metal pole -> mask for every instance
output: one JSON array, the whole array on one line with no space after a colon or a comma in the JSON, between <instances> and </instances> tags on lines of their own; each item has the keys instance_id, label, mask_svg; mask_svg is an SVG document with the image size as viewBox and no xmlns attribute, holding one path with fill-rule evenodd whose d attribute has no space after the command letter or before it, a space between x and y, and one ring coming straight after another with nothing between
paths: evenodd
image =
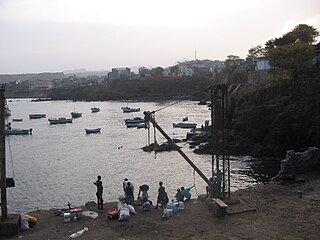
<instances>
[{"instance_id":1,"label":"metal pole","mask_svg":"<svg viewBox=\"0 0 320 240\"><path fill-rule=\"evenodd\" d=\"M222 167L223 171L222 173L223 175L222 182L222 193L224 198L225 196L225 89L222 85L221 93L222 97L222 102L221 106L222 110L222 117L221 115L222 123L222 165L223 163Z\"/></svg>"},{"instance_id":2,"label":"metal pole","mask_svg":"<svg viewBox=\"0 0 320 240\"><path fill-rule=\"evenodd\" d=\"M209 180L201 171L186 155L172 140L164 131L155 121L154 118L151 117L150 120L154 126L168 141L170 143L174 146L174 149L180 153L180 154L191 166L202 178L210 187L212 187L212 183Z\"/></svg>"},{"instance_id":3,"label":"metal pole","mask_svg":"<svg viewBox=\"0 0 320 240\"><path fill-rule=\"evenodd\" d=\"M214 106L213 95L213 86L210 87L211 103L211 133L212 147L211 145L212 149L212 180L214 176L214 114L213 110Z\"/></svg>"},{"instance_id":4,"label":"metal pole","mask_svg":"<svg viewBox=\"0 0 320 240\"><path fill-rule=\"evenodd\" d=\"M5 89L5 85L2 85L0 89L0 159L1 167L0 165L1 171L1 178L0 182L1 186L1 208L2 220L6 220L7 218L7 206L6 185L6 168L5 147L5 99L4 95Z\"/></svg>"}]
</instances>

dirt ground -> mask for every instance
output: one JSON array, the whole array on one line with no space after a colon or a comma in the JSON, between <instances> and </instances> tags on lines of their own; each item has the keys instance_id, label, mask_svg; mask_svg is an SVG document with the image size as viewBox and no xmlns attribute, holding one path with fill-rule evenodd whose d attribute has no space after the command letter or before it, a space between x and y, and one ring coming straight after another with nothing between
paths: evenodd
<instances>
[{"instance_id":1,"label":"dirt ground","mask_svg":"<svg viewBox=\"0 0 320 240\"><path fill-rule=\"evenodd\" d=\"M97 210L95 206L83 207L87 210L93 210L99 213L98 218L82 217L75 222L64 223L63 217L56 216L53 210L32 212L30 214L38 218L38 223L29 231L20 232L17 236L4 237L0 239L24 239L29 240L68 239L71 234L86 227L90 229L77 239L115 239L119 240L152 239L251 239L319 239L320 215L320 173L304 175L305 183L272 183L262 186L238 191L232 194L232 200L240 200L241 204L229 205L228 214L222 219L216 218L214 209L208 205L208 200L202 199L195 199L185 202L185 210L175 213L167 220L162 220L163 209L153 209L149 212L143 212L140 206L136 206L137 214L131 216L127 222L120 222L116 220L106 220L106 210L114 209L116 203L105 203L105 210ZM242 213L235 213L239 210L255 210Z\"/></svg>"}]
</instances>

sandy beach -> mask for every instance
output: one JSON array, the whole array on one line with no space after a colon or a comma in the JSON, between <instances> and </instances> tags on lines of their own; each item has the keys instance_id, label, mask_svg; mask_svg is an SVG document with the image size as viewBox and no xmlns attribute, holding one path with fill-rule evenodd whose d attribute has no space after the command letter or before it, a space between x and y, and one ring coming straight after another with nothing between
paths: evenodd
<instances>
[{"instance_id":1,"label":"sandy beach","mask_svg":"<svg viewBox=\"0 0 320 240\"><path fill-rule=\"evenodd\" d=\"M116 203L106 203L103 210L98 210L96 206L87 206L82 209L95 211L100 215L95 219L83 216L76 221L65 223L63 217L55 215L55 210L41 210L29 213L38 218L38 223L28 231L21 231L18 235L9 237L2 237L2 239L68 239L71 234L87 227L88 231L76 239L117 239L121 240L138 239L255 239L319 239L320 199L320 177L318 173L301 176L305 179L305 183L287 183L271 182L266 185L237 191L231 195L231 200L240 200L241 204L229 205L228 212L237 214L228 214L222 219L217 218L213 209L209 207L207 199L195 198L185 202L185 210L174 213L168 220L162 219L163 209L153 209L149 212L143 212L140 206L136 206L137 214L131 216L128 221L108 220L105 212L115 208ZM235 213L239 210L247 209L256 210L243 213Z\"/></svg>"}]
</instances>

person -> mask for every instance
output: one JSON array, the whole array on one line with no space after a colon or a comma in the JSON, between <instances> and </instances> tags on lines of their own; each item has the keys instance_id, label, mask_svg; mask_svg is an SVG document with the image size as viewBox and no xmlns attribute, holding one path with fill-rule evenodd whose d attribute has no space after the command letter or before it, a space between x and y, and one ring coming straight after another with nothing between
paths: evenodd
<instances>
[{"instance_id":1,"label":"person","mask_svg":"<svg viewBox=\"0 0 320 240\"><path fill-rule=\"evenodd\" d=\"M211 188L214 183L213 179L211 176L209 179L210 183L211 181L211 186L206 186L206 193L207 197L211 196L212 195L211 192L212 194L212 189Z\"/></svg>"},{"instance_id":2,"label":"person","mask_svg":"<svg viewBox=\"0 0 320 240\"><path fill-rule=\"evenodd\" d=\"M98 209L103 209L103 197L102 199L103 191L103 187L101 179L101 177L99 174L97 177L97 181L93 182L94 186L95 184L97 188L97 190L96 194L97 198Z\"/></svg>"},{"instance_id":3,"label":"person","mask_svg":"<svg viewBox=\"0 0 320 240\"><path fill-rule=\"evenodd\" d=\"M179 203L179 201L183 202L184 198L184 196L182 194L180 189L177 189L177 193L176 193L175 198Z\"/></svg>"},{"instance_id":4,"label":"person","mask_svg":"<svg viewBox=\"0 0 320 240\"><path fill-rule=\"evenodd\" d=\"M168 198L167 194L165 190L165 187L163 186L163 182L160 181L159 184L158 194L156 207L155 208L157 209L159 204L161 204L161 208L162 207L168 203Z\"/></svg>"},{"instance_id":5,"label":"person","mask_svg":"<svg viewBox=\"0 0 320 240\"><path fill-rule=\"evenodd\" d=\"M143 203L147 201L148 199L148 194L149 186L146 184L144 184L139 187L138 199L140 199L140 195L142 192L142 196L141 199Z\"/></svg>"},{"instance_id":6,"label":"person","mask_svg":"<svg viewBox=\"0 0 320 240\"><path fill-rule=\"evenodd\" d=\"M196 186L194 184L192 187L188 188L181 187L181 193L183 196L183 201L185 197L187 199L185 200L189 200L191 199L191 195L190 190L194 187Z\"/></svg>"},{"instance_id":7,"label":"person","mask_svg":"<svg viewBox=\"0 0 320 240\"><path fill-rule=\"evenodd\" d=\"M126 203L132 205L134 204L134 198L133 185L129 182L128 182L125 191L126 189L125 193L126 191Z\"/></svg>"}]
</instances>

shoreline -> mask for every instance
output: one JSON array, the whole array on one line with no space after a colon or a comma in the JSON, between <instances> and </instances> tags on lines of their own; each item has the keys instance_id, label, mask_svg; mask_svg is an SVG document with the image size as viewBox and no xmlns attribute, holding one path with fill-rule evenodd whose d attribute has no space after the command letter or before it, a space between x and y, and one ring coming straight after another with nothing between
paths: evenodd
<instances>
[{"instance_id":1,"label":"shoreline","mask_svg":"<svg viewBox=\"0 0 320 240\"><path fill-rule=\"evenodd\" d=\"M163 209L153 209L149 212L143 212L140 207L136 207L137 214L131 216L129 220L125 222L106 220L106 211L115 208L115 202L104 204L105 210L98 210L96 205L85 206L84 210L96 211L99 215L96 219L82 216L77 222L64 223L63 218L55 215L53 209L30 212L29 214L38 218L38 222L30 231L21 232L16 236L6 237L6 239L14 239L18 238L29 239L66 239L73 233L87 226L89 230L81 236L81 239L203 239L212 239L217 237L224 239L318 239L318 220L320 216L320 177L318 172L300 175L305 179L305 182L284 183L274 182L261 186L236 191L232 193L231 199L240 199L241 205L230 205L229 209L249 206L256 209L256 211L231 215L227 214L223 219L218 219L211 208L207 206L206 201L199 199L193 199L185 202L185 210L175 213L167 221L161 218Z\"/></svg>"}]
</instances>

